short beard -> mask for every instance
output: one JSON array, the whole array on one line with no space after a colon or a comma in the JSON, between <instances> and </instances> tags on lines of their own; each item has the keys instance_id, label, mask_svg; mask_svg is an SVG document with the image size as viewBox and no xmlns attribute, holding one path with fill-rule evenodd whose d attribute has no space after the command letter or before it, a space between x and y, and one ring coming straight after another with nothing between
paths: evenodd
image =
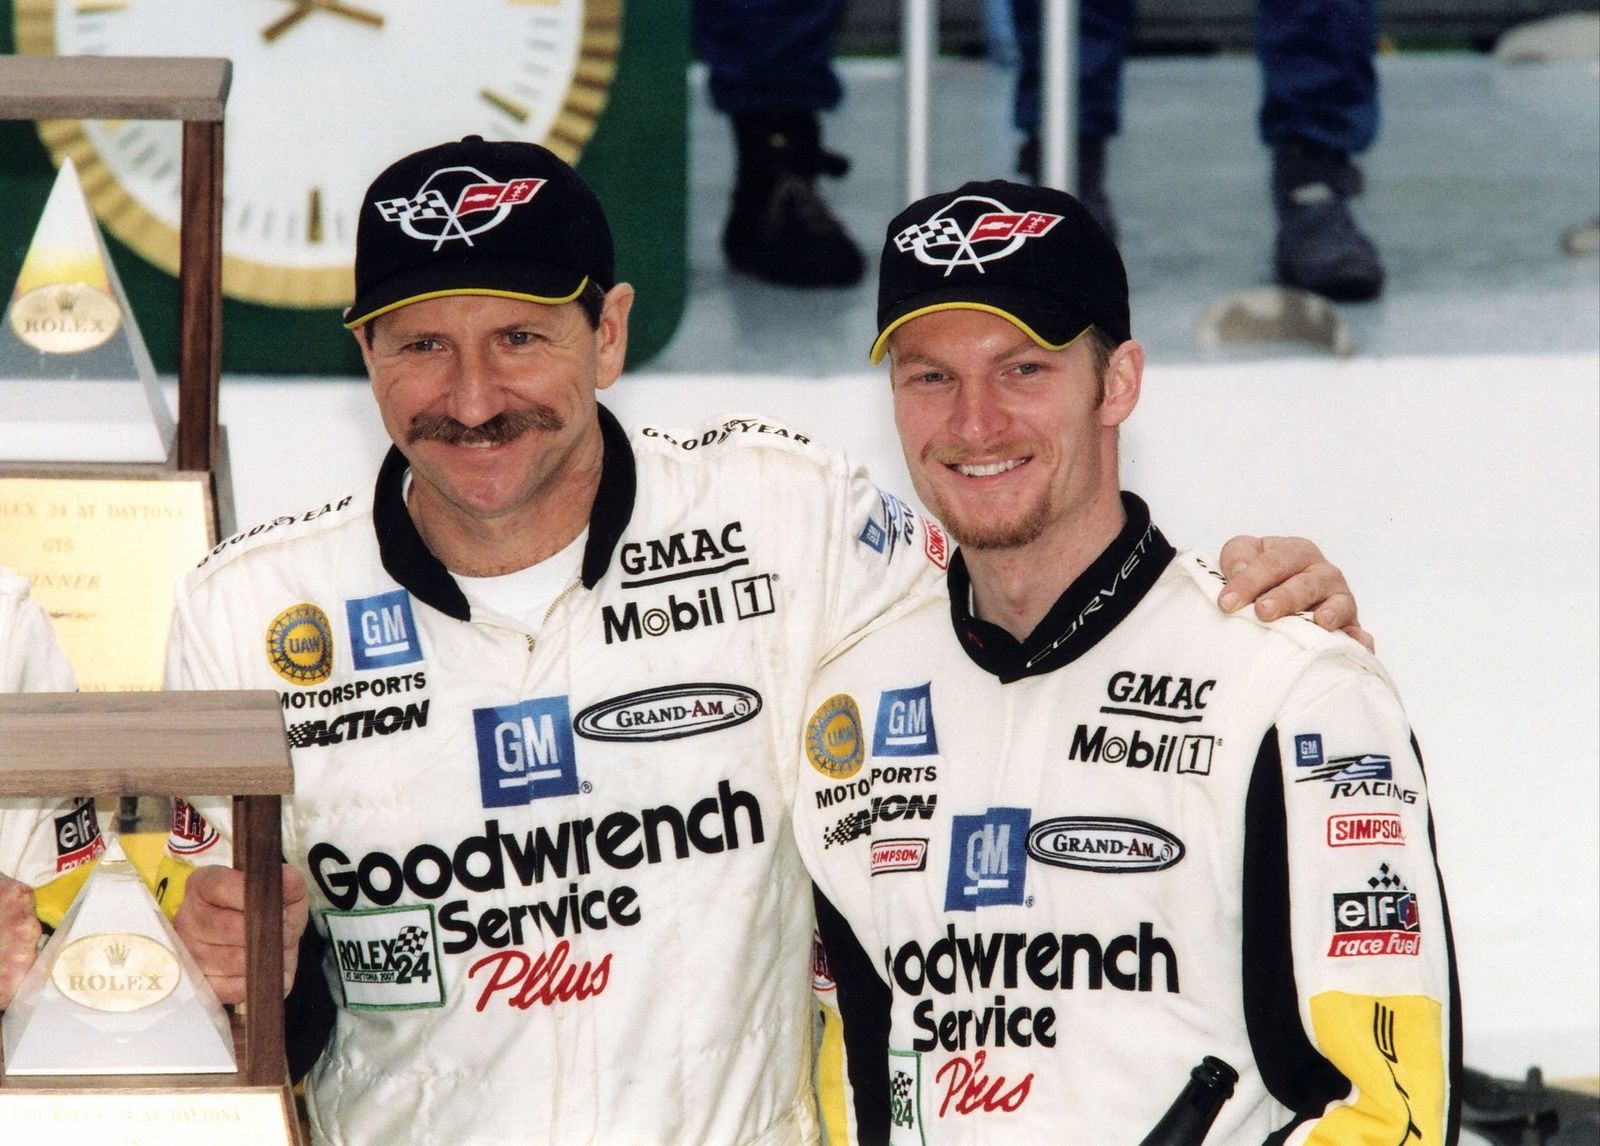
<instances>
[{"instance_id":1,"label":"short beard","mask_svg":"<svg viewBox=\"0 0 1600 1146\"><path fill-rule=\"evenodd\" d=\"M1022 548L1034 543L1043 533L1049 516L1047 499L1043 497L1020 519L1010 521L976 520L964 520L948 512L948 507L935 504L930 505L936 517L958 545L973 551L997 551Z\"/></svg>"},{"instance_id":2,"label":"short beard","mask_svg":"<svg viewBox=\"0 0 1600 1146\"><path fill-rule=\"evenodd\" d=\"M558 431L564 428L565 422L553 408L543 405L536 405L525 410L503 411L477 426L469 427L446 415L418 415L412 419L407 431L406 444L414 444L420 441L435 441L450 445L476 446L486 444L499 444L517 439L529 430Z\"/></svg>"}]
</instances>

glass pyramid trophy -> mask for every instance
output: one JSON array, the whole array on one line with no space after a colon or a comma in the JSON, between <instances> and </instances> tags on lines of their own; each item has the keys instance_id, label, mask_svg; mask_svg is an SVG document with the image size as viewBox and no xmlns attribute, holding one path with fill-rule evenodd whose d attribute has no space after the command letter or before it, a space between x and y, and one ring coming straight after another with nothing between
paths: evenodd
<instances>
[{"instance_id":1,"label":"glass pyramid trophy","mask_svg":"<svg viewBox=\"0 0 1600 1146\"><path fill-rule=\"evenodd\" d=\"M176 431L148 353L85 197L71 159L64 161L42 213L0 327L0 461L165 463Z\"/></svg>"},{"instance_id":2,"label":"glass pyramid trophy","mask_svg":"<svg viewBox=\"0 0 1600 1146\"><path fill-rule=\"evenodd\" d=\"M229 1018L119 844L113 840L58 928L18 988L13 1003L1 1019L6 1073L12 1075L230 1073L236 1069Z\"/></svg>"}]
</instances>

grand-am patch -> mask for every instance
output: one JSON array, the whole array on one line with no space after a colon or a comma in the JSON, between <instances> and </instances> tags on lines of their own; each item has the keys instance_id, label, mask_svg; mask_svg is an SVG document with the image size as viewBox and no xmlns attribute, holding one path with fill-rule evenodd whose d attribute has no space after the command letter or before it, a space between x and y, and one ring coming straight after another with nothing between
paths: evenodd
<instances>
[{"instance_id":1,"label":"grand-am patch","mask_svg":"<svg viewBox=\"0 0 1600 1146\"><path fill-rule=\"evenodd\" d=\"M442 1007L446 996L439 961L437 934L432 905L405 905L360 911L324 910L323 918L327 928L330 947L346 1007L354 1009L388 1010Z\"/></svg>"}]
</instances>

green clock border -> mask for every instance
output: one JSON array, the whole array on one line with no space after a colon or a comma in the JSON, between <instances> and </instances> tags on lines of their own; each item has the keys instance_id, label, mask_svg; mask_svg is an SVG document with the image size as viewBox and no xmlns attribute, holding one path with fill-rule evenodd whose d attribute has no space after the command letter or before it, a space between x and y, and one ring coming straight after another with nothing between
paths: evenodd
<instances>
[{"instance_id":1,"label":"green clock border","mask_svg":"<svg viewBox=\"0 0 1600 1146\"><path fill-rule=\"evenodd\" d=\"M688 0L624 0L621 49L605 108L577 166L603 200L616 238L618 275L639 290L630 325L629 368L640 366L666 346L681 320L687 292L687 134ZM364 373L355 341L342 329L337 308L308 309L273 307L224 298L222 370L245 374L350 376ZM56 171L31 121L0 121L0 235L0 289L8 298ZM159 372L175 373L177 357L178 292L176 281L105 232L106 241ZM14 12L11 0L0 0L0 54L14 54Z\"/></svg>"}]
</instances>

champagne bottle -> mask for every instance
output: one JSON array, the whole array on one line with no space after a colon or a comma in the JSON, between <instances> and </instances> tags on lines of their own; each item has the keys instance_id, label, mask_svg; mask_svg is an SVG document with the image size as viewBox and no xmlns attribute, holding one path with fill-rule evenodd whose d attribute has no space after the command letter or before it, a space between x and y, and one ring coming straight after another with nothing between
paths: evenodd
<instances>
[{"instance_id":1,"label":"champagne bottle","mask_svg":"<svg viewBox=\"0 0 1600 1146\"><path fill-rule=\"evenodd\" d=\"M1199 1065L1192 1070L1190 1080L1154 1128L1141 1142L1139 1146L1201 1146L1224 1103L1231 1097L1238 1078L1237 1071L1219 1058L1207 1055Z\"/></svg>"}]
</instances>

